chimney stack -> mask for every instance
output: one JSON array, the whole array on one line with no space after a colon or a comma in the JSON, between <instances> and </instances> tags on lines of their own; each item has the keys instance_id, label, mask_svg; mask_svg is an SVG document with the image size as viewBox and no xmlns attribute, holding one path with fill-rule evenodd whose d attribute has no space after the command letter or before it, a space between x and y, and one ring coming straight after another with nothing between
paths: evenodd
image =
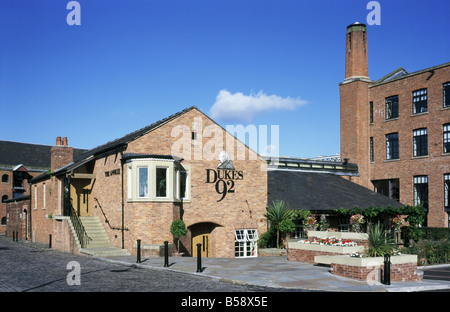
<instances>
[{"instance_id":1,"label":"chimney stack","mask_svg":"<svg viewBox=\"0 0 450 312\"><path fill-rule=\"evenodd\" d=\"M367 44L367 32L366 25L357 22L352 24L347 27L346 52L346 63L345 78L353 78L360 77L368 78L368 67Z\"/></svg>"},{"instance_id":2,"label":"chimney stack","mask_svg":"<svg viewBox=\"0 0 450 312\"><path fill-rule=\"evenodd\" d=\"M73 161L73 148L69 146L68 145L68 141L67 137L63 137L61 140L61 137L57 137L56 140L56 145L51 148L51 171L53 172L58 169Z\"/></svg>"}]
</instances>

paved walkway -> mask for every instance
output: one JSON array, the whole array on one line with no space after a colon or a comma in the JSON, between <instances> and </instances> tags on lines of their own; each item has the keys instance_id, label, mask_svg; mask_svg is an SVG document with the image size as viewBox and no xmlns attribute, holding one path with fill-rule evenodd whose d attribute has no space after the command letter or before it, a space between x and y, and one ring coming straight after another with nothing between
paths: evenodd
<instances>
[{"instance_id":1,"label":"paved walkway","mask_svg":"<svg viewBox=\"0 0 450 312\"><path fill-rule=\"evenodd\" d=\"M352 291L365 292L401 292L428 291L450 289L450 282L445 281L427 280L420 282L392 282L390 286L378 283L371 285L367 283L332 275L329 267L319 266L297 262L287 261L287 257L282 256L251 258L202 258L202 272L197 272L197 258L187 257L169 257L169 267L164 267L164 258L143 258L140 263L136 263L136 256L127 257L102 258L102 260L125 265L146 268L151 268L163 270L170 270L195 275L199 275L239 284L248 284L261 286L278 287L289 289L302 289L314 291L335 291L348 292Z\"/></svg>"}]
</instances>

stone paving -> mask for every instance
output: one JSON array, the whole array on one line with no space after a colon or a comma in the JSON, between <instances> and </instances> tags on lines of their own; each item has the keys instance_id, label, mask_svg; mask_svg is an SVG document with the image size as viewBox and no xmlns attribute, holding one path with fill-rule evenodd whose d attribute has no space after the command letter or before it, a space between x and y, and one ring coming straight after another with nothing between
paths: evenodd
<instances>
[{"instance_id":1,"label":"stone paving","mask_svg":"<svg viewBox=\"0 0 450 312\"><path fill-rule=\"evenodd\" d=\"M307 291L350 292L402 292L444 290L450 290L450 282L444 281L425 280L421 282L395 282L390 285L376 284L371 285L366 282L356 281L333 275L329 272L330 268L297 262L287 261L285 256L249 258L202 258L202 271L197 273L197 259L190 257L169 257L169 267L164 267L164 257L144 258L140 263L136 263L136 257L132 256L103 259L69 254L46 248L25 241L15 242L0 236L0 291L7 292L11 291L68 292L80 291L111 292L252 292L296 292ZM67 279L71 269L66 266L72 260L80 264L80 285L69 285Z\"/></svg>"},{"instance_id":2,"label":"stone paving","mask_svg":"<svg viewBox=\"0 0 450 312\"><path fill-rule=\"evenodd\" d=\"M201 276L194 276L168 270L146 269L128 266L98 259L89 256L75 255L61 252L24 241L14 242L0 235L0 292L249 292L284 291L279 289L272 289L250 285L240 285ZM80 264L80 285L69 285L67 280L70 273L71 277L75 267L66 267L72 260ZM75 278L71 278L69 283L74 284Z\"/></svg>"}]
</instances>

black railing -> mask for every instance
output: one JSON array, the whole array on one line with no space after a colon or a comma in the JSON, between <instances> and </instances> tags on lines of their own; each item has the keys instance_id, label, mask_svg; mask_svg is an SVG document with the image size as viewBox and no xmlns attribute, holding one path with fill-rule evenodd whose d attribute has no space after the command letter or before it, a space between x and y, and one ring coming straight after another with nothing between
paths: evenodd
<instances>
[{"instance_id":1,"label":"black railing","mask_svg":"<svg viewBox=\"0 0 450 312\"><path fill-rule=\"evenodd\" d=\"M71 209L70 218L73 225L81 246L81 248L86 248L87 245L90 240L92 240L87 234L83 225L77 213L73 207L71 207Z\"/></svg>"}]
</instances>

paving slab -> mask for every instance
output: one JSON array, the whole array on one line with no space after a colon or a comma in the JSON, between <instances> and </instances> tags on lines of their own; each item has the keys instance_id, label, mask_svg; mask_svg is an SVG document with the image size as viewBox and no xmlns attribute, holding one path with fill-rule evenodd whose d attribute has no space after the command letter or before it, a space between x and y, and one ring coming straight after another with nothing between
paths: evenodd
<instances>
[{"instance_id":1,"label":"paving slab","mask_svg":"<svg viewBox=\"0 0 450 312\"><path fill-rule=\"evenodd\" d=\"M286 256L280 256L249 258L202 258L201 272L197 272L197 258L189 257L169 257L169 267L164 267L164 258L141 258L141 263L136 263L136 256L101 258L106 261L132 266L173 271L196 275L206 276L233 283L285 288L286 289L301 289L315 291L365 292L407 292L450 289L450 282L445 281L425 280L421 282L392 282L390 286L379 283L370 284L364 281L358 281L330 274L330 267L321 266L298 262L288 261Z\"/></svg>"}]
</instances>

